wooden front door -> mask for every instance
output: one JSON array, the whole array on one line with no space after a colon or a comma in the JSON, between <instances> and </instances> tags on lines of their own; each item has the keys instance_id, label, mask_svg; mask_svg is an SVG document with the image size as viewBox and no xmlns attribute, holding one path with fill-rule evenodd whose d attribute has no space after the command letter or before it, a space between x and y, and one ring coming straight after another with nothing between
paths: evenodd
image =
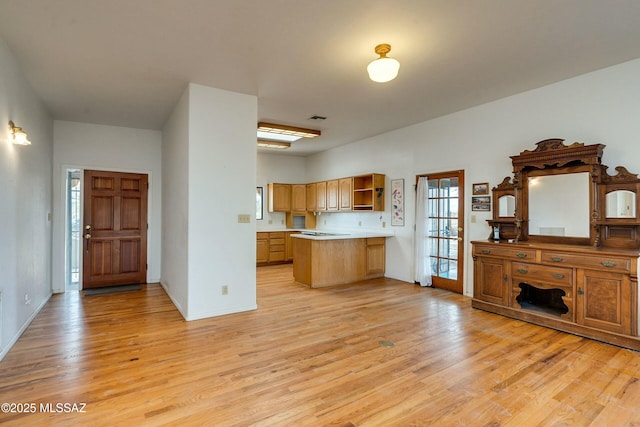
<instances>
[{"instance_id":1,"label":"wooden front door","mask_svg":"<svg viewBox=\"0 0 640 427\"><path fill-rule=\"evenodd\" d=\"M142 283L146 283L147 255L147 209L148 175L138 174L85 170L84 176L83 276L83 288L91 288Z\"/></svg>"},{"instance_id":2,"label":"wooden front door","mask_svg":"<svg viewBox=\"0 0 640 427\"><path fill-rule=\"evenodd\" d=\"M463 229L464 207L464 170L455 171L433 174L428 174L428 183L427 187L428 199L428 225L430 244L429 243L433 286L445 289L459 293L463 293L463 272L464 258Z\"/></svg>"}]
</instances>

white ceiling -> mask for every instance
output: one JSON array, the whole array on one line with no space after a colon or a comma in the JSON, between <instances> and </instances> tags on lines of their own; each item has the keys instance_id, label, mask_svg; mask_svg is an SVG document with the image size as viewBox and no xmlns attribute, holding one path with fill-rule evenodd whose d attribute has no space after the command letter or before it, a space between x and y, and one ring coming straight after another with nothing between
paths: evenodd
<instances>
[{"instance_id":1,"label":"white ceiling","mask_svg":"<svg viewBox=\"0 0 640 427\"><path fill-rule=\"evenodd\" d=\"M288 154L304 155L334 147L640 57L640 0L153 0L0 0L0 34L21 64L23 72L56 119L160 130L188 82L258 96L258 120L321 129L322 138L294 143ZM369 81L365 66L376 57L373 46L380 43L391 43L390 55L402 63L397 80L383 84ZM314 114L328 117L320 123L307 119Z\"/></svg>"}]
</instances>

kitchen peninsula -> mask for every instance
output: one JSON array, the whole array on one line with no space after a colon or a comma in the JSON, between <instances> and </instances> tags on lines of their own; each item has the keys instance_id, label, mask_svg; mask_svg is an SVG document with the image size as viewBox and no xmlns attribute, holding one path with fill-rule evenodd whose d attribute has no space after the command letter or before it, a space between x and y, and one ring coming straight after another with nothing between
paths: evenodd
<instances>
[{"instance_id":1,"label":"kitchen peninsula","mask_svg":"<svg viewBox=\"0 0 640 427\"><path fill-rule=\"evenodd\" d=\"M394 235L390 233L342 233L338 232L310 231L292 235L293 250L294 254L293 268L294 278L296 282L315 288L345 284L378 277L383 277L385 272L385 258L386 238Z\"/></svg>"}]
</instances>

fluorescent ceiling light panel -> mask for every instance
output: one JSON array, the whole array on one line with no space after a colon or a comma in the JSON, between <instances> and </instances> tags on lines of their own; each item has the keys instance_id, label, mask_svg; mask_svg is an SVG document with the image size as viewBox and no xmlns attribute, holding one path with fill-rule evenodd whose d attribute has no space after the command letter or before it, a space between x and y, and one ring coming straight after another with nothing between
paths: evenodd
<instances>
[{"instance_id":1,"label":"fluorescent ceiling light panel","mask_svg":"<svg viewBox=\"0 0 640 427\"><path fill-rule=\"evenodd\" d=\"M309 129L283 125L263 122L258 122L258 130L257 134L259 138L272 139L291 142L303 138L315 138L321 135L320 130Z\"/></svg>"},{"instance_id":2,"label":"fluorescent ceiling light panel","mask_svg":"<svg viewBox=\"0 0 640 427\"><path fill-rule=\"evenodd\" d=\"M280 141L285 141L292 142L302 138L301 136L297 136L289 134L285 134L273 133L257 130L257 137L261 139L270 139Z\"/></svg>"},{"instance_id":3,"label":"fluorescent ceiling light panel","mask_svg":"<svg viewBox=\"0 0 640 427\"><path fill-rule=\"evenodd\" d=\"M281 149L285 149L290 148L291 144L290 142L273 141L267 140L258 139L257 144L258 147L267 148Z\"/></svg>"}]
</instances>

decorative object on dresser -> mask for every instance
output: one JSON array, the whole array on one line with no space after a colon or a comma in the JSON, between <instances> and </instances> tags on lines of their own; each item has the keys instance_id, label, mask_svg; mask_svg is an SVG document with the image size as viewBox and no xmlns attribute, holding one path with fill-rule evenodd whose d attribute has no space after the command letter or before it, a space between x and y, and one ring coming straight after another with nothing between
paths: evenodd
<instances>
[{"instance_id":1,"label":"decorative object on dresser","mask_svg":"<svg viewBox=\"0 0 640 427\"><path fill-rule=\"evenodd\" d=\"M493 204L493 218L487 221L491 228L489 241L473 241L474 289L473 307L640 351L638 308L638 260L640 256L640 231L639 204L640 179L623 167L616 167L616 175L609 175L601 160L605 146L601 144L587 145L576 143L565 145L562 139L548 139L537 143L534 150L526 150L512 157L514 180L507 177L492 190Z\"/></svg>"}]
</instances>

